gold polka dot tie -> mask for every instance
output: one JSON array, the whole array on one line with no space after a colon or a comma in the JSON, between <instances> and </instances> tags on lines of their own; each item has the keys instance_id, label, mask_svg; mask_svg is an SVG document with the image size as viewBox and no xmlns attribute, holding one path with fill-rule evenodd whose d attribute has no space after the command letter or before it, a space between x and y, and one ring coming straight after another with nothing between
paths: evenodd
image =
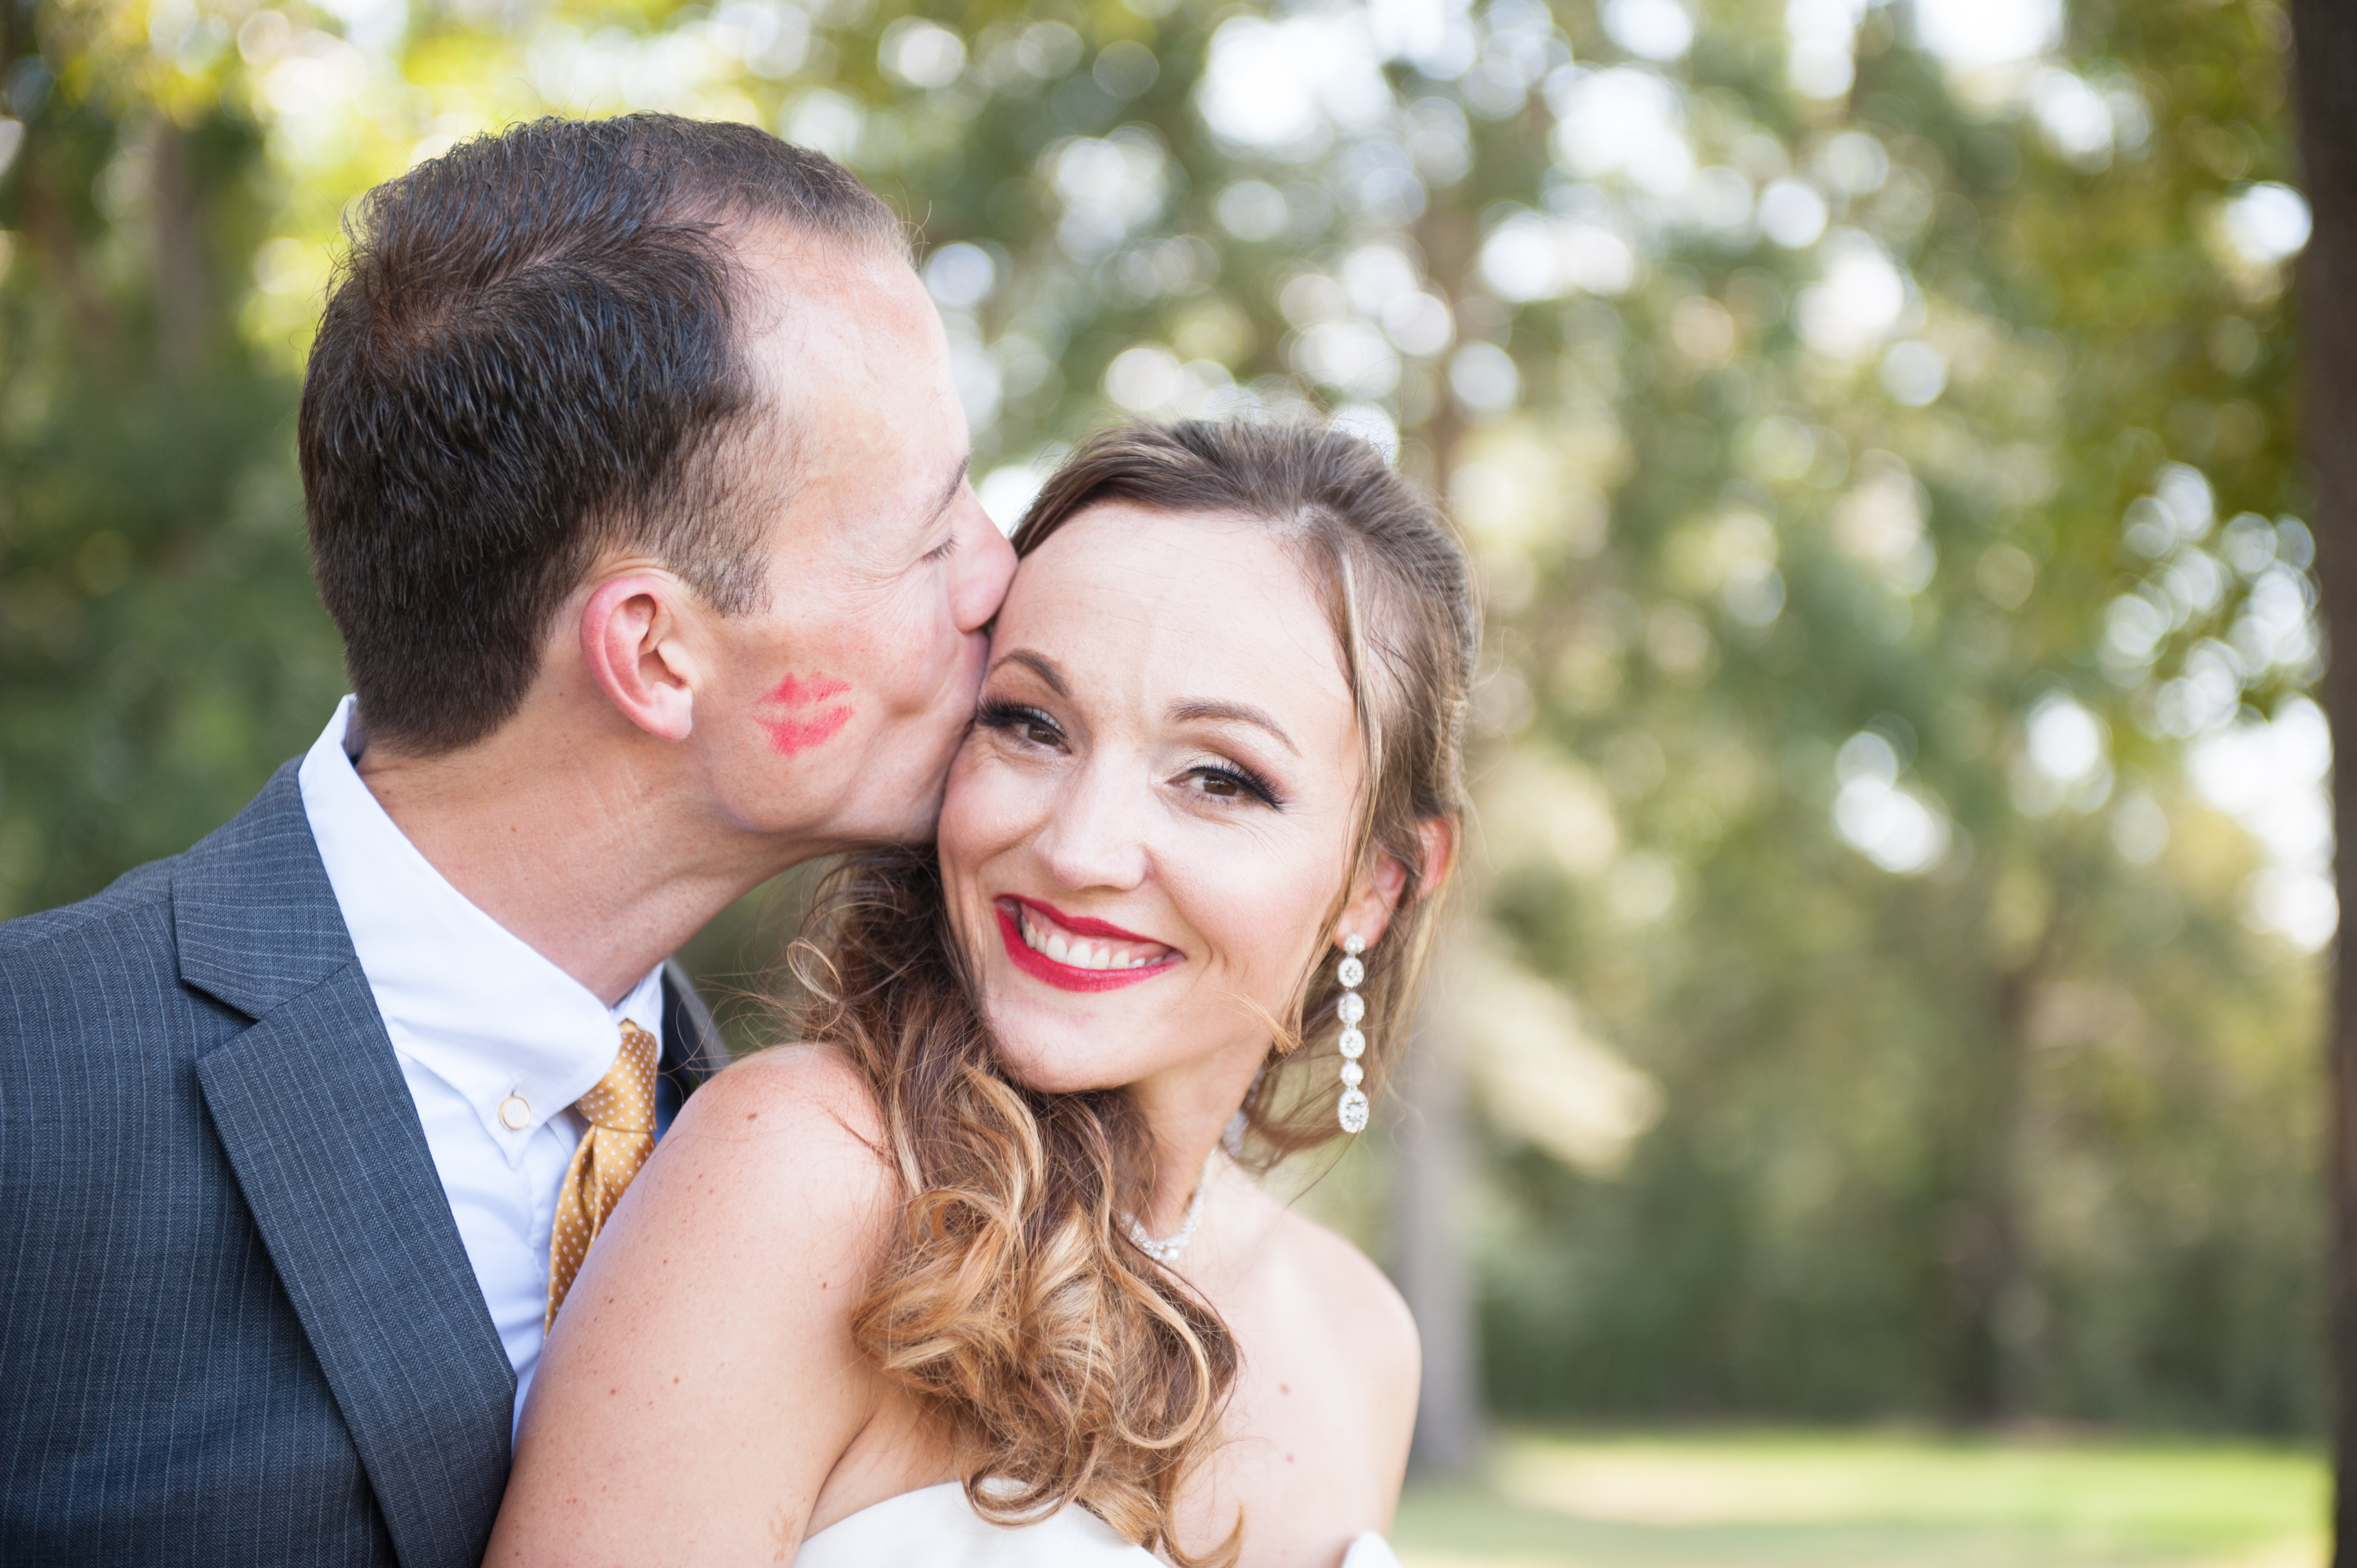
<instances>
[{"instance_id":1,"label":"gold polka dot tie","mask_svg":"<svg viewBox=\"0 0 2357 1568\"><path fill-rule=\"evenodd\" d=\"M627 1018L620 1023L620 1051L613 1066L599 1082L573 1103L589 1124L570 1163L554 1213L544 1330L551 1327L590 1247L624 1191L651 1153L655 1143L655 1094L659 1049L657 1037Z\"/></svg>"}]
</instances>

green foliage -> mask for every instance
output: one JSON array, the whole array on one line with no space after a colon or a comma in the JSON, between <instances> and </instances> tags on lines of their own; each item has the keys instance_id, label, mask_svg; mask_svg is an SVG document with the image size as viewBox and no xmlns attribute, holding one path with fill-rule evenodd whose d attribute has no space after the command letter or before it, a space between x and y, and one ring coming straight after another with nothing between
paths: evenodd
<instances>
[{"instance_id":1,"label":"green foliage","mask_svg":"<svg viewBox=\"0 0 2357 1568\"><path fill-rule=\"evenodd\" d=\"M333 643L305 582L288 449L294 375L346 199L458 137L525 113L657 108L752 119L845 157L918 226L975 430L985 503L1009 516L1064 442L1127 413L1333 413L1400 446L1400 463L1448 496L1481 566L1492 614L1467 973L1439 1012L1484 1108L1490 1156L1479 1223L1492 1394L1517 1410L2067 1416L2302 1430L2318 1421L2316 989L2313 836L2252 837L2211 775L2309 733L2316 650L2290 401L2279 8L2270 0L2073 7L2066 35L1976 67L1937 33L1974 6L1624 0L1243 8L1156 0L923 5L735 0L711 10L534 0L79 3L8 13L7 112L29 128L0 186L1 909L55 903L196 836L314 734L337 690ZM697 951L730 968L775 942L741 913Z\"/></svg>"},{"instance_id":2,"label":"green foliage","mask_svg":"<svg viewBox=\"0 0 2357 1568\"><path fill-rule=\"evenodd\" d=\"M2156 488L2215 486L2219 511L2298 509L2281 351L2219 346L2282 341L2275 280L2241 272L2201 223L2241 176L2284 172L2263 8L2185 8L2165 26L2082 7L2066 54L2081 79L2129 93L2157 130L2093 167L2041 145L2035 124L1967 111L1880 11L1867 15L1849 102L1792 136L1838 189L1844 138L1868 135L1890 168L1847 204L1852 254L1886 254L1921 295L1915 335L1951 371L1934 398L1910 394L1900 358L1835 354L1843 263L1760 245L1674 244L1616 310L1628 347L1566 365L1568 398L1611 403L1631 451L1609 490L1613 536L1585 562L1533 564L1540 581L1506 636L1526 636L1537 710L1513 768L1546 749L1602 765L1604 802L1661 891L1590 854L1516 853L1491 891L1497 922L1530 968L1570 974L1598 1028L1661 1080L1668 1112L1617 1182L1525 1158L1500 1169L1514 1224L1496 1254L1490 1345L1502 1397L1534 1406L2067 1414L2298 1427L2316 1422L2315 1122L2303 1096L2312 981L2299 960L2238 918L2248 854L2184 788L2180 671L2212 657L2240 606L2231 591L2193 606L2165 646L2128 659L2103 617L2142 576L2132 521ZM2050 703L2111 744L2068 790L2041 776L2028 731ZM1755 124L1774 123L1759 54L1696 50L1695 93L1737 92ZM2273 703L2312 670L2241 659L2224 702ZM2220 169L2201 160L2222 120L2243 152ZM2165 852L2131 842L2139 815L2174 824ZM1750 603L1766 565L1782 610Z\"/></svg>"},{"instance_id":3,"label":"green foliage","mask_svg":"<svg viewBox=\"0 0 2357 1568\"><path fill-rule=\"evenodd\" d=\"M310 585L291 449L295 384L284 371L262 368L236 334L234 311L267 219L262 128L219 98L190 94L168 108L135 93L69 16L38 14L34 39L12 32L3 81L31 129L0 193L0 916L82 897L133 865L183 849L240 808L272 767L307 742L339 688L339 650Z\"/></svg>"}]
</instances>

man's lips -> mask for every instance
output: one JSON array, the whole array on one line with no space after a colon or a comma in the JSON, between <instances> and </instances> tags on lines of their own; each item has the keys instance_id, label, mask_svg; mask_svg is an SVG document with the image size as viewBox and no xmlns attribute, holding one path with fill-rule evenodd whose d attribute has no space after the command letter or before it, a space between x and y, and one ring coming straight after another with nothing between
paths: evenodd
<instances>
[{"instance_id":1,"label":"man's lips","mask_svg":"<svg viewBox=\"0 0 2357 1568\"><path fill-rule=\"evenodd\" d=\"M1006 895L993 901L1007 953L1020 970L1063 990L1088 992L1109 990L1141 982L1176 968L1183 957L1171 948L1100 920L1066 916L1036 900Z\"/></svg>"}]
</instances>

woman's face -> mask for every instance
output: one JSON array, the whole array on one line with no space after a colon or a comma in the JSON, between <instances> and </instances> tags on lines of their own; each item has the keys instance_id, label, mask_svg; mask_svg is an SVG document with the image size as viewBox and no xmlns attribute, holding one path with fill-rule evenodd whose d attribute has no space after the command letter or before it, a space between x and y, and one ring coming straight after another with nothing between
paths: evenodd
<instances>
[{"instance_id":1,"label":"woman's face","mask_svg":"<svg viewBox=\"0 0 2357 1568\"><path fill-rule=\"evenodd\" d=\"M997 619L976 723L952 768L938 841L953 922L979 975L985 1004L1009 1072L1034 1089L1060 1092L1166 1080L1203 1082L1203 1094L1236 1093L1259 1059L1308 966L1325 951L1327 920L1345 886L1361 762L1351 699L1331 624L1294 561L1256 524L1216 515L1174 515L1108 501L1077 515L1021 564Z\"/></svg>"}]
</instances>

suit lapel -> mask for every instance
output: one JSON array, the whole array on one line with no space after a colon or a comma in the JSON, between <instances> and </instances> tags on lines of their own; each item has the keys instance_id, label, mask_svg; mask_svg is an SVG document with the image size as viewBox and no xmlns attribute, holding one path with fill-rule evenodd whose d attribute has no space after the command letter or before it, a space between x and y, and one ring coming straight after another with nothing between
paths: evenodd
<instances>
[{"instance_id":1,"label":"suit lapel","mask_svg":"<svg viewBox=\"0 0 2357 1568\"><path fill-rule=\"evenodd\" d=\"M514 1378L481 1297L389 1039L311 839L290 764L237 821L190 852L174 883L175 917L185 980L257 1020L198 1061L198 1079L240 1186L364 1465L404 1564L475 1563L488 1539L508 1470Z\"/></svg>"}]
</instances>

